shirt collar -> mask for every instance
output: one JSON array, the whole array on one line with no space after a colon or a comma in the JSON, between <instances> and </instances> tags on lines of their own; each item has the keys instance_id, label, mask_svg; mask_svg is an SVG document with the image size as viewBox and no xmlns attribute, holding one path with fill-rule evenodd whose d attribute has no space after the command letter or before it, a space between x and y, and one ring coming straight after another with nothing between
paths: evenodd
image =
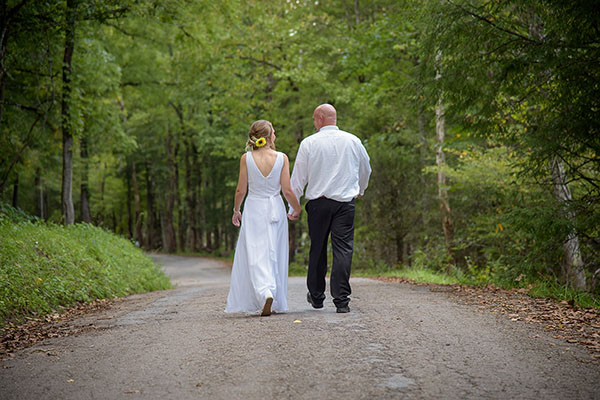
<instances>
[{"instance_id":1,"label":"shirt collar","mask_svg":"<svg viewBox=\"0 0 600 400\"><path fill-rule=\"evenodd\" d=\"M335 125L328 125L320 128L319 132L321 132L325 130L339 130L339 128Z\"/></svg>"}]
</instances>

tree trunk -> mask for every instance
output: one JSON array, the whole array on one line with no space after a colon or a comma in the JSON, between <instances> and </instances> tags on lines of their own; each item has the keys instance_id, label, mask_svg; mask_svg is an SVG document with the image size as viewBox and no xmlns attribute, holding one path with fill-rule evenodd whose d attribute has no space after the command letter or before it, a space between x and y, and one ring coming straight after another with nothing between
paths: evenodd
<instances>
[{"instance_id":1,"label":"tree trunk","mask_svg":"<svg viewBox=\"0 0 600 400\"><path fill-rule=\"evenodd\" d=\"M152 172L149 165L148 161L146 159L145 163L146 173L147 195L147 214L148 216L146 220L147 224L147 236L146 249L154 249L156 244L155 231L155 217L154 202L153 185Z\"/></svg>"},{"instance_id":2,"label":"tree trunk","mask_svg":"<svg viewBox=\"0 0 600 400\"><path fill-rule=\"evenodd\" d=\"M102 176L100 184L100 204L97 211L96 216L97 225L101 226L103 225L106 218L107 218L105 205L104 201L105 197L105 187L106 179L107 163L105 162L101 169L101 176Z\"/></svg>"},{"instance_id":3,"label":"tree trunk","mask_svg":"<svg viewBox=\"0 0 600 400\"><path fill-rule=\"evenodd\" d=\"M184 155L185 177L185 218L180 218L180 230L183 234L180 235L180 245L185 249L195 250L196 244L196 211L194 191L192 180L193 172L191 159L194 153L194 149L191 138L187 133L184 120L183 107L179 104L169 103L175 111L178 117L180 125L181 135L184 140Z\"/></svg>"},{"instance_id":4,"label":"tree trunk","mask_svg":"<svg viewBox=\"0 0 600 400\"><path fill-rule=\"evenodd\" d=\"M80 149L80 155L82 163L81 188L80 201L81 199L81 217L82 221L87 223L91 223L91 216L89 204L88 180L89 176L89 167L88 146L87 139L85 136L81 138Z\"/></svg>"},{"instance_id":5,"label":"tree trunk","mask_svg":"<svg viewBox=\"0 0 600 400\"><path fill-rule=\"evenodd\" d=\"M13 188L12 203L12 207L17 208L18 208L18 203L19 183L19 175L20 174L16 173L15 178L13 182Z\"/></svg>"},{"instance_id":6,"label":"tree trunk","mask_svg":"<svg viewBox=\"0 0 600 400\"><path fill-rule=\"evenodd\" d=\"M197 224L196 217L196 209L193 180L193 171L191 159L193 157L194 149L191 142L192 142L190 137L186 135L185 138L185 152L184 156L185 168L185 193L186 213L185 211L187 225L186 234L186 247L192 250L196 250L195 245Z\"/></svg>"},{"instance_id":7,"label":"tree trunk","mask_svg":"<svg viewBox=\"0 0 600 400\"><path fill-rule=\"evenodd\" d=\"M562 267L563 278L567 284L578 290L586 290L586 280L580 248L578 236L573 232L564 239L563 246L565 257ZM566 210L566 216L572 223L575 219L575 214L567 208L572 200L572 195L568 185L563 163L560 159L556 158L552 162L552 176L555 196L560 205Z\"/></svg>"},{"instance_id":8,"label":"tree trunk","mask_svg":"<svg viewBox=\"0 0 600 400\"><path fill-rule=\"evenodd\" d=\"M165 250L170 253L176 251L177 247L175 235L175 231L173 225L173 214L175 199L176 182L174 153L172 143L173 138L169 127L167 127L167 136L165 145L166 147L167 159L169 174L169 183L167 197L167 205L165 219L165 229L166 237Z\"/></svg>"},{"instance_id":9,"label":"tree trunk","mask_svg":"<svg viewBox=\"0 0 600 400\"><path fill-rule=\"evenodd\" d=\"M427 138L427 134L425 125L423 105L419 102L417 120L420 145L420 162L419 166L421 171L424 169L427 164L426 153L428 151ZM427 187L428 187L425 176L422 172L419 172L419 180L421 184L421 223L424 229L428 224L428 218L427 218L430 200L429 199Z\"/></svg>"},{"instance_id":10,"label":"tree trunk","mask_svg":"<svg viewBox=\"0 0 600 400\"><path fill-rule=\"evenodd\" d=\"M35 177L36 199L36 213L39 217L41 219L45 220L47 217L47 212L45 202L45 195L43 183L43 180L41 176L41 171L37 167Z\"/></svg>"},{"instance_id":11,"label":"tree trunk","mask_svg":"<svg viewBox=\"0 0 600 400\"><path fill-rule=\"evenodd\" d=\"M173 157L174 171L174 188L173 192L174 198L174 207L172 219L173 219L173 228L175 232L175 239L176 247L175 252L178 249L185 249L185 232L187 228L185 219L182 216L183 207L181 205L182 202L181 197L179 184L180 180L179 176L180 176L178 159L178 155L180 146L179 140L176 141Z\"/></svg>"},{"instance_id":12,"label":"tree trunk","mask_svg":"<svg viewBox=\"0 0 600 400\"><path fill-rule=\"evenodd\" d=\"M404 235L400 232L396 232L395 242L396 246L396 253L395 258L396 263L401 264L404 262L404 257L403 259L404 253Z\"/></svg>"},{"instance_id":13,"label":"tree trunk","mask_svg":"<svg viewBox=\"0 0 600 400\"><path fill-rule=\"evenodd\" d=\"M212 251L213 249L212 233L211 231L207 229L206 232L206 238L205 240L206 244L206 248L208 251Z\"/></svg>"},{"instance_id":14,"label":"tree trunk","mask_svg":"<svg viewBox=\"0 0 600 400\"><path fill-rule=\"evenodd\" d=\"M132 192L131 175L131 166L129 158L127 161L127 165L125 175L126 173L127 197L126 201L127 215L127 222L128 238L132 239L134 235L133 232L133 218L131 206L133 194Z\"/></svg>"},{"instance_id":15,"label":"tree trunk","mask_svg":"<svg viewBox=\"0 0 600 400\"><path fill-rule=\"evenodd\" d=\"M443 101L443 94L440 92L435 109L436 133L436 159L437 171L438 197L442 220L442 224L445 240L446 248L451 260L454 261L453 247L454 229L448 194L446 177L444 172L445 162L445 155L443 151L445 140L445 119ZM439 64L442 56L441 50L436 53L436 63ZM434 80L439 80L442 76L438 69Z\"/></svg>"},{"instance_id":16,"label":"tree trunk","mask_svg":"<svg viewBox=\"0 0 600 400\"><path fill-rule=\"evenodd\" d=\"M293 221L289 223L288 231L289 235L289 263L295 261L298 245L298 240L301 236L301 226L300 222L293 222ZM304 135L303 133L302 116L299 116L296 120L296 127L294 130L295 138L298 146L303 139Z\"/></svg>"},{"instance_id":17,"label":"tree trunk","mask_svg":"<svg viewBox=\"0 0 600 400\"><path fill-rule=\"evenodd\" d=\"M133 189L134 196L135 218L135 239L137 243L140 247L144 245L142 226L141 210L139 189L136 170L136 165L134 160L132 160L131 165L131 177Z\"/></svg>"},{"instance_id":18,"label":"tree trunk","mask_svg":"<svg viewBox=\"0 0 600 400\"><path fill-rule=\"evenodd\" d=\"M197 171L196 183L194 193L194 210L195 232L195 246L194 250L198 250L204 248L204 239L202 222L204 213L203 208L203 202L201 201L203 192L202 182L203 175L198 160L198 154L194 146L193 161L194 171Z\"/></svg>"},{"instance_id":19,"label":"tree trunk","mask_svg":"<svg viewBox=\"0 0 600 400\"><path fill-rule=\"evenodd\" d=\"M6 48L8 40L9 26L11 21L18 13L22 7L24 7L30 0L22 0L9 10L7 6L9 2L5 1L2 1L0 7L0 64L3 68L0 68L0 127L2 124L4 105L5 92L6 70L5 66Z\"/></svg>"},{"instance_id":20,"label":"tree trunk","mask_svg":"<svg viewBox=\"0 0 600 400\"><path fill-rule=\"evenodd\" d=\"M142 234L142 227L140 217L140 202L139 191L135 167L135 161L130 157L127 161L128 168L127 169L127 202L128 222L129 238L133 237L138 246L142 246L143 239ZM126 124L128 120L124 102L120 97L118 100L121 112L121 117L123 124ZM133 226L131 208L132 190L133 188L133 194L135 206L135 234L133 231Z\"/></svg>"},{"instance_id":21,"label":"tree trunk","mask_svg":"<svg viewBox=\"0 0 600 400\"><path fill-rule=\"evenodd\" d=\"M567 285L571 285L575 289L582 290L586 290L586 279L580 249L578 237L575 232L571 232L565 239L563 246L565 258L562 265L562 277ZM566 218L572 222L576 219L573 211L569 210L569 204L572 200L572 195L568 185L563 163L557 156L551 162L551 170L555 196L558 202L566 211ZM533 8L531 10L533 23L529 24L529 33L539 40L544 40L543 27ZM550 76L554 75L553 71L549 70L544 72Z\"/></svg>"},{"instance_id":22,"label":"tree trunk","mask_svg":"<svg viewBox=\"0 0 600 400\"><path fill-rule=\"evenodd\" d=\"M436 138L437 142L436 149L436 163L438 170L437 174L438 194L439 203L442 219L442 226L445 238L446 249L449 255L453 258L453 247L454 229L450 206L448 192L446 187L447 183L446 177L444 172L445 162L445 157L443 149L445 138L445 123L444 110L441 95L435 108L436 122Z\"/></svg>"},{"instance_id":23,"label":"tree trunk","mask_svg":"<svg viewBox=\"0 0 600 400\"><path fill-rule=\"evenodd\" d=\"M162 251L168 252L167 248L164 246L167 246L168 240L167 228L166 213L161 210L160 212L159 210L160 229L162 246ZM164 192L162 196L167 197L167 196ZM163 198L163 199L166 204L166 198Z\"/></svg>"},{"instance_id":24,"label":"tree trunk","mask_svg":"<svg viewBox=\"0 0 600 400\"><path fill-rule=\"evenodd\" d=\"M209 174L205 174L203 181L203 197L201 202L203 205L203 223L205 234L205 246L210 252L213 248L212 227L209 216L212 212L212 206L207 197L210 197L210 192L212 187L214 187L211 182L211 177Z\"/></svg>"},{"instance_id":25,"label":"tree trunk","mask_svg":"<svg viewBox=\"0 0 600 400\"><path fill-rule=\"evenodd\" d=\"M190 161L190 153L193 151L191 147L190 141L186 142L185 159L186 170L185 183L185 211L184 213L187 226L185 233L185 248L195 252L196 248L197 228L196 211L195 196L196 189L193 184L193 175L192 164Z\"/></svg>"},{"instance_id":26,"label":"tree trunk","mask_svg":"<svg viewBox=\"0 0 600 400\"><path fill-rule=\"evenodd\" d=\"M183 211L180 187L179 188L180 177L178 155L181 144L176 135L175 146L173 154L174 176L174 187L173 194L175 198L174 200L173 221L174 219L173 225L175 232L175 241L176 245L175 252L179 248L184 250L186 246L185 237L185 233L187 229L187 222L182 216Z\"/></svg>"},{"instance_id":27,"label":"tree trunk","mask_svg":"<svg viewBox=\"0 0 600 400\"><path fill-rule=\"evenodd\" d=\"M292 221L288 225L289 250L289 263L291 263L295 261L296 248L297 247L296 240L296 226L297 224Z\"/></svg>"},{"instance_id":28,"label":"tree trunk","mask_svg":"<svg viewBox=\"0 0 600 400\"><path fill-rule=\"evenodd\" d=\"M62 192L62 203L64 223L69 225L74 223L74 208L72 196L73 156L73 140L70 111L71 82L72 62L75 40L75 0L67 0L67 5L65 17L65 41L62 71L63 88L62 89L62 109L61 113L63 153Z\"/></svg>"},{"instance_id":29,"label":"tree trunk","mask_svg":"<svg viewBox=\"0 0 600 400\"><path fill-rule=\"evenodd\" d=\"M214 227L214 234L215 248L217 249L221 248L221 232L219 224L215 224Z\"/></svg>"}]
</instances>

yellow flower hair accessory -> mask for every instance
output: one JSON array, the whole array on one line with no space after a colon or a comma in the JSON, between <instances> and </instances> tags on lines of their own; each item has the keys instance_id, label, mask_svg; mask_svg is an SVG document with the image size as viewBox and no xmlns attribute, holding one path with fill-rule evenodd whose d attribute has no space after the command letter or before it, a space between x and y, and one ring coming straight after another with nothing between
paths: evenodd
<instances>
[{"instance_id":1,"label":"yellow flower hair accessory","mask_svg":"<svg viewBox=\"0 0 600 400\"><path fill-rule=\"evenodd\" d=\"M266 145L266 139L264 137L260 137L255 143L256 146L260 148Z\"/></svg>"}]
</instances>

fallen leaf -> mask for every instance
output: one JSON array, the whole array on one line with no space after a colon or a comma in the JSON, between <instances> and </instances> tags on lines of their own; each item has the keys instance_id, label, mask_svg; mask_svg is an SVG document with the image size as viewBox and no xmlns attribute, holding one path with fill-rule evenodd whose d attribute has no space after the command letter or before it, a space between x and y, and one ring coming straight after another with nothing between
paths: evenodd
<instances>
[{"instance_id":1,"label":"fallen leaf","mask_svg":"<svg viewBox=\"0 0 600 400\"><path fill-rule=\"evenodd\" d=\"M302 323L302 321L300 320L294 320L293 323Z\"/></svg>"},{"instance_id":2,"label":"fallen leaf","mask_svg":"<svg viewBox=\"0 0 600 400\"><path fill-rule=\"evenodd\" d=\"M71 383L74 382L74 379L69 379L65 382Z\"/></svg>"}]
</instances>

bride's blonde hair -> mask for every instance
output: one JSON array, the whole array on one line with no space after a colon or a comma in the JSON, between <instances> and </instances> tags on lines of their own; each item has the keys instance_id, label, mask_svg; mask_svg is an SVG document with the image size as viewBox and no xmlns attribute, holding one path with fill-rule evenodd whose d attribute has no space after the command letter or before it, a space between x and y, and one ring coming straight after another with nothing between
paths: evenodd
<instances>
[{"instance_id":1,"label":"bride's blonde hair","mask_svg":"<svg viewBox=\"0 0 600 400\"><path fill-rule=\"evenodd\" d=\"M261 138L267 140L267 145L275 151L275 144L271 143L269 144L267 139L272 135L274 130L270 121L264 120L259 120L254 122L251 126L248 134L249 138L246 144L246 151L255 150L262 146L257 146L257 141Z\"/></svg>"}]
</instances>

